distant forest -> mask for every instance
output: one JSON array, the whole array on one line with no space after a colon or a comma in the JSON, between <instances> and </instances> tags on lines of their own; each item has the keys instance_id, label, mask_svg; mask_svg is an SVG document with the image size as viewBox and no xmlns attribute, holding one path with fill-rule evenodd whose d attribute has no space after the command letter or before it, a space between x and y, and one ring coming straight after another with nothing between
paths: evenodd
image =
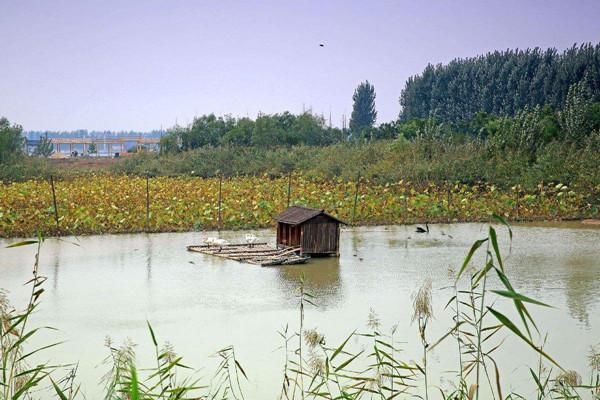
<instances>
[{"instance_id":1,"label":"distant forest","mask_svg":"<svg viewBox=\"0 0 600 400\"><path fill-rule=\"evenodd\" d=\"M600 101L600 45L584 44L579 46L575 45L562 53L554 49L543 50L539 49L497 51L472 58L456 59L445 65L428 65L422 73L409 78L400 98L401 111L400 120L407 120L432 117L441 122L462 122L472 119L478 111L496 115L514 115L527 107L543 106L547 105L556 110L564 107L570 87L575 84L584 82L591 101L595 102Z\"/></svg>"}]
</instances>

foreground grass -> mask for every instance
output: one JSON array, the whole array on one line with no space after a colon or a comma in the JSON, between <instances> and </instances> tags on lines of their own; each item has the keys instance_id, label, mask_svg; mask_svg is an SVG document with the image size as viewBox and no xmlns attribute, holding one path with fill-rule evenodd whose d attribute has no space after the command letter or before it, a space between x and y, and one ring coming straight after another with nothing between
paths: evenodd
<instances>
[{"instance_id":1,"label":"foreground grass","mask_svg":"<svg viewBox=\"0 0 600 400\"><path fill-rule=\"evenodd\" d=\"M55 182L56 211L54 205L51 183L45 180L34 180L3 185L0 197L0 237L29 237L40 231L46 235L176 231L259 228L274 226L273 217L287 207L289 183L291 178L290 204L304 205L327 210L346 222L356 224L395 224L419 222L456 222L488 220L493 210L509 220L568 219L597 216L600 209L589 200L595 193L553 182L538 185L535 189L526 190L518 186L504 189L485 183L470 185L458 183L420 184L402 180L384 184L365 179L347 181L340 178L322 179L296 174L277 178L266 176L225 178L221 183L219 178L182 177L158 177L147 179L143 177L116 175L89 175ZM219 219L219 189L221 185L221 216Z\"/></svg>"},{"instance_id":2,"label":"foreground grass","mask_svg":"<svg viewBox=\"0 0 600 400\"><path fill-rule=\"evenodd\" d=\"M509 267L499 248L496 229L490 226L486 236L476 240L463 261L458 265L453 294L446 304L445 311L454 317L447 333L437 338L431 338L428 328L433 321L431 284L426 281L414 296L412 320L418 330L424 356L418 361L403 361L395 327L386 334L374 312L370 313L367 332L353 332L338 346L328 346L322 333L304 328L307 309L319 301L305 290L304 279L300 279L297 295L298 313L294 333L286 328L280 332L285 359L282 372L279 400L314 399L378 400L432 398L461 400L486 399L525 399L518 392L503 385L502 377L504 370L495 359L496 351L503 348L506 336L513 336L540 358L538 364L529 368L534 394L526 398L547 399L600 399L600 351L593 349L589 356L589 368L584 378L576 372L567 370L543 348L547 338L541 334L533 316L532 308L549 306L519 292L511 283L506 273ZM105 400L244 399L243 389L248 376L231 345L216 352L220 362L210 381L195 378L195 373L169 345L161 345L152 327L148 323L149 337L154 347L155 364L142 368L137 365L134 344L128 343L118 347L108 340L107 374L103 377ZM30 317L39 307L45 279L40 273L40 251L43 239L40 235L37 240L16 243L10 246L37 245L32 279L27 283L30 290L29 302L23 310L16 310L11 307L4 293L0 291L0 400L14 400L40 398L53 398L64 400L83 398L77 379L77 365L55 365L50 362L39 364L33 362L34 355L57 345L52 343L35 348L30 339L41 335L42 329L30 327ZM453 341L456 346L456 373L452 389L442 390L429 381L428 355L443 341ZM473 262L479 252L483 262ZM497 220L506 225L504 218L494 215ZM512 241L512 232L508 226L507 233ZM507 307L513 308L509 315L505 311Z\"/></svg>"}]
</instances>

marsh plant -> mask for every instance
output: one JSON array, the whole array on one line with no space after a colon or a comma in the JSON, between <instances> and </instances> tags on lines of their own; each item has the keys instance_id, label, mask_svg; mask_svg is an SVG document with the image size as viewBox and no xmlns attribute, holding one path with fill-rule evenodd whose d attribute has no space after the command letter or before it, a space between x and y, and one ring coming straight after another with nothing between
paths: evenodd
<instances>
[{"instance_id":1,"label":"marsh plant","mask_svg":"<svg viewBox=\"0 0 600 400\"><path fill-rule=\"evenodd\" d=\"M432 285L428 279L414 295L412 321L421 343L422 357L420 361L404 361L396 324L386 331L374 309L369 314L364 332L353 331L338 346L330 346L324 334L313 328L307 328L307 307L317 307L318 301L307 289L302 275L298 291L298 324L295 332L287 325L279 332L282 340L283 370L279 400L316 399L373 399L386 400L408 398L462 400L495 399L600 399L600 347L592 347L588 356L589 370L582 376L578 372L565 369L544 349L548 336L541 333L529 308L550 306L519 292L508 278L506 260L500 250L496 228L490 225L486 236L475 241L454 276L451 288L453 293L443 309L452 317L451 327L439 338L432 338L428 328L433 322ZM212 377L206 381L197 377L197 371L186 365L171 344L159 342L152 326L148 322L148 332L154 348L155 365L143 368L136 366L136 345L128 341L118 346L108 337L105 344L109 352L105 362L107 371L102 380L105 400L245 399L243 392L244 381L250 379L238 360L233 345L217 351L218 366ZM77 365L57 365L33 362L35 355L59 344L53 343L34 348L30 339L48 328L31 328L29 324L31 316L39 306L45 279L39 272L39 253L43 240L41 236L36 240L17 243L11 246L36 245L38 249L35 258L32 278L27 284L31 292L24 310L17 310L11 306L5 292L0 291L0 400L47 398L67 399L83 398L77 379ZM527 396L507 390L503 384L503 371L497 357L507 337L513 337L525 344L538 358L537 365L529 368L535 395L528 391ZM456 348L456 369L452 389L443 389L431 383L428 371L428 357L442 342L449 342ZM493 216L506 229L508 240L512 241L512 229L501 217ZM510 319L507 313L511 307L516 318Z\"/></svg>"}]
</instances>

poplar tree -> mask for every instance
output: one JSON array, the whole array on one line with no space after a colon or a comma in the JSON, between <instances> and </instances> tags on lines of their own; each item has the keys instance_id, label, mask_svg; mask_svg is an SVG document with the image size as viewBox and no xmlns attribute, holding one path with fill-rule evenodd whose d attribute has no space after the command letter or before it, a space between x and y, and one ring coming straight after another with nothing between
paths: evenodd
<instances>
[{"instance_id":1,"label":"poplar tree","mask_svg":"<svg viewBox=\"0 0 600 400\"><path fill-rule=\"evenodd\" d=\"M367 81L360 84L355 90L353 97L353 109L349 126L353 138L363 136L365 131L373 128L376 120L377 114L375 107L375 100L376 96L374 86Z\"/></svg>"}]
</instances>

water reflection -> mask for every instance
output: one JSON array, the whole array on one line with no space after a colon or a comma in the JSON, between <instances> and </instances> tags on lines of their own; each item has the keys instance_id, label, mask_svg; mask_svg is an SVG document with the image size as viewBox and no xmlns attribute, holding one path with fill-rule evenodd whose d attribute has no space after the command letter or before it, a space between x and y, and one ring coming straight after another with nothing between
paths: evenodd
<instances>
[{"instance_id":1,"label":"water reflection","mask_svg":"<svg viewBox=\"0 0 600 400\"><path fill-rule=\"evenodd\" d=\"M348 231L344 230L343 232L342 230L342 235L346 234L346 237L349 233L350 237L351 249L353 256L358 256L359 249L361 248L362 244L362 236L357 234L355 230L351 231Z\"/></svg>"},{"instance_id":2,"label":"water reflection","mask_svg":"<svg viewBox=\"0 0 600 400\"><path fill-rule=\"evenodd\" d=\"M341 289L342 285L340 274L340 259L334 257L312 258L309 264L301 265L293 265L277 267L279 281L282 291L286 293L295 292L300 284L301 277L304 276L305 287L308 292L318 298L319 306L332 306L341 302L343 298Z\"/></svg>"},{"instance_id":3,"label":"water reflection","mask_svg":"<svg viewBox=\"0 0 600 400\"><path fill-rule=\"evenodd\" d=\"M54 290L57 291L58 287L59 273L60 267L60 263L61 245L59 241L53 253L52 268L53 268L52 281L52 285Z\"/></svg>"},{"instance_id":4,"label":"water reflection","mask_svg":"<svg viewBox=\"0 0 600 400\"><path fill-rule=\"evenodd\" d=\"M152 236L146 233L145 238L145 244L146 266L146 280L149 284L150 283L152 278L152 248L153 250Z\"/></svg>"},{"instance_id":5,"label":"water reflection","mask_svg":"<svg viewBox=\"0 0 600 400\"><path fill-rule=\"evenodd\" d=\"M599 261L588 257L576 257L568 257L565 262L567 269L565 280L565 285L567 301L567 306L571 315L586 326L590 326L589 308L597 301L600 293L599 285L600 279L600 274L597 270L594 276L589 276L591 272L589 266Z\"/></svg>"}]
</instances>

